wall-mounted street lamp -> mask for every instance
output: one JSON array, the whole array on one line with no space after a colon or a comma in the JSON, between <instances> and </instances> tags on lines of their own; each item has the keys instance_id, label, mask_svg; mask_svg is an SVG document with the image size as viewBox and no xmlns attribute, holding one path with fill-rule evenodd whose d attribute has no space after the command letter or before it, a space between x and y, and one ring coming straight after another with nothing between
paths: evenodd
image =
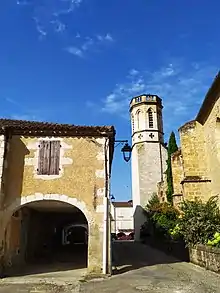
<instances>
[{"instance_id":1,"label":"wall-mounted street lamp","mask_svg":"<svg viewBox=\"0 0 220 293\"><path fill-rule=\"evenodd\" d=\"M115 149L118 145L123 144L123 146L121 150L122 154L123 152L123 157L126 162L130 162L129 161L131 157L132 148L131 147L128 143L128 140L116 140L115 143L119 143L115 146Z\"/></svg>"},{"instance_id":2,"label":"wall-mounted street lamp","mask_svg":"<svg viewBox=\"0 0 220 293\"><path fill-rule=\"evenodd\" d=\"M110 197L111 201L115 200L115 198L113 194L110 194Z\"/></svg>"}]
</instances>

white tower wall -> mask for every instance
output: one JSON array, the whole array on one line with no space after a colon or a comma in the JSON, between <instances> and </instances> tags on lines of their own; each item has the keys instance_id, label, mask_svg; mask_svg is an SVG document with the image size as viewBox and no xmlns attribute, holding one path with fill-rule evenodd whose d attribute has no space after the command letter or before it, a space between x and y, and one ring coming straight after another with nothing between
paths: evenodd
<instances>
[{"instance_id":1,"label":"white tower wall","mask_svg":"<svg viewBox=\"0 0 220 293\"><path fill-rule=\"evenodd\" d=\"M143 213L143 209L151 197L153 192L157 192L157 183L163 181L166 168L167 151L164 145L162 113L162 105L160 97L149 95L144 95L133 98L131 102L130 107L132 130L132 191L134 214L135 240L139 240L140 236L140 227L146 221Z\"/></svg>"}]
</instances>

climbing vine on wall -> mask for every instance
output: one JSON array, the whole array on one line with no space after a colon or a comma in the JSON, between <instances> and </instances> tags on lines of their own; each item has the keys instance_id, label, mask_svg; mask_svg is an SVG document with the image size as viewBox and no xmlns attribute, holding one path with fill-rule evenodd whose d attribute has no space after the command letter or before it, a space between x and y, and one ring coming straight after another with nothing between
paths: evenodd
<instances>
[{"instance_id":1,"label":"climbing vine on wall","mask_svg":"<svg viewBox=\"0 0 220 293\"><path fill-rule=\"evenodd\" d=\"M173 196L173 179L172 175L171 160L171 155L178 150L178 147L176 143L175 133L172 130L169 140L168 147L168 151L167 168L166 174L167 176L167 198L168 202L172 203L173 201L172 194Z\"/></svg>"}]
</instances>

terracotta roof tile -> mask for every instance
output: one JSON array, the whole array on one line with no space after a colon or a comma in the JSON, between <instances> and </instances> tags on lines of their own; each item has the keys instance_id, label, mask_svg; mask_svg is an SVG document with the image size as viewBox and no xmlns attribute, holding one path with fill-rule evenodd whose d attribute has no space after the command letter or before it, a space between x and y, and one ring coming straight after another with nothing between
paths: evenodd
<instances>
[{"instance_id":1,"label":"terracotta roof tile","mask_svg":"<svg viewBox=\"0 0 220 293\"><path fill-rule=\"evenodd\" d=\"M114 137L115 133L115 130L113 126L86 126L80 125L82 126L67 124L62 124L45 122L31 121L22 120L4 119L0 119L0 133L2 134L6 132L6 130L10 130L14 133L30 133L32 134L37 133L50 132L55 134L56 133L60 135L70 134L74 136L87 136L85 135L92 136L110 136Z\"/></svg>"}]
</instances>

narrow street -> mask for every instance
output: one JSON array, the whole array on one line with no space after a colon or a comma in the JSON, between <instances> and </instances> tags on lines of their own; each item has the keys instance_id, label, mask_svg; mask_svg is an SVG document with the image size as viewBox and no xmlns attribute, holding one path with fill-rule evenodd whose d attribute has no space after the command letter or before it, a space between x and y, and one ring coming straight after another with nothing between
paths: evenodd
<instances>
[{"instance_id":1,"label":"narrow street","mask_svg":"<svg viewBox=\"0 0 220 293\"><path fill-rule=\"evenodd\" d=\"M162 292L175 293L215 293L220 292L220 276L214 273L189 263L182 262L177 260L172 257L152 248L142 244L130 242L116 242L114 245L115 257L117 261L116 264L117 269L112 277L108 278L98 279L89 281L83 280L83 275L81 270L51 273L45 278L45 276L40 276L20 277L2 280L0 286L0 293L33 293L31 292L46 293L78 292L87 293L124 293L153 292L158 293ZM52 284L46 284L49 280Z\"/></svg>"},{"instance_id":2,"label":"narrow street","mask_svg":"<svg viewBox=\"0 0 220 293\"><path fill-rule=\"evenodd\" d=\"M139 243L126 242L118 243L120 242L114 244L115 248L115 255L117 262L118 274L107 280L96 282L89 282L82 285L80 292L101 293L111 293L115 292L126 293L149 292L153 292L157 293L161 292L174 293L211 293L220 292L220 276L214 273L189 263L181 262L157 250Z\"/></svg>"}]
</instances>

